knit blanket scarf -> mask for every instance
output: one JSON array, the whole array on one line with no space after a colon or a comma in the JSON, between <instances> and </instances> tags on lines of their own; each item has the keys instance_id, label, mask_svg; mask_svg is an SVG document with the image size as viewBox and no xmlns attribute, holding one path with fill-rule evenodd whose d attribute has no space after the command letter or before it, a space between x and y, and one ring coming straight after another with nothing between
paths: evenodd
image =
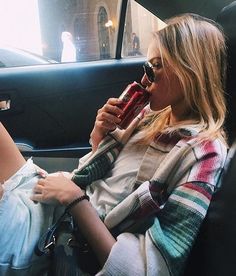
<instances>
[{"instance_id":1,"label":"knit blanket scarf","mask_svg":"<svg viewBox=\"0 0 236 276\"><path fill-rule=\"evenodd\" d=\"M196 142L196 136L199 134L187 127L172 135L172 134L160 135L159 143L163 145L168 145L172 144L171 150L167 153L167 157L162 161L161 166L157 169L152 178L145 182L140 184L134 192L114 208L113 217L108 215L103 222L111 229L117 225L120 232L129 231L149 232L156 247L161 253L166 263L171 275L181 275L188 256L196 238L201 224L206 214L211 198L222 172L226 156L226 148L220 140L210 141ZM75 171L72 180L83 189L94 181L103 178L111 168L120 152L135 128L138 122L137 120L126 130L122 132L118 130L104 138L100 144L96 152L91 155L82 167ZM149 146L155 148L155 142ZM135 228L135 225L142 225ZM152 223L146 223L148 221Z\"/></svg>"}]
</instances>

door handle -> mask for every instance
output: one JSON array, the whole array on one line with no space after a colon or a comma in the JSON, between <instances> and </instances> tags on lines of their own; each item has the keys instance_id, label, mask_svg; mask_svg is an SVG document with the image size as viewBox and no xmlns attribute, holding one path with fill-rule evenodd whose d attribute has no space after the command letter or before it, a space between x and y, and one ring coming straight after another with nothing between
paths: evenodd
<instances>
[{"instance_id":1,"label":"door handle","mask_svg":"<svg viewBox=\"0 0 236 276\"><path fill-rule=\"evenodd\" d=\"M1 100L0 98L0 111L3 111L11 109L10 108L10 102L11 104L10 99L8 100Z\"/></svg>"},{"instance_id":2,"label":"door handle","mask_svg":"<svg viewBox=\"0 0 236 276\"><path fill-rule=\"evenodd\" d=\"M0 112L3 111L9 110L11 107L11 101L10 96L4 95L0 95Z\"/></svg>"}]
</instances>

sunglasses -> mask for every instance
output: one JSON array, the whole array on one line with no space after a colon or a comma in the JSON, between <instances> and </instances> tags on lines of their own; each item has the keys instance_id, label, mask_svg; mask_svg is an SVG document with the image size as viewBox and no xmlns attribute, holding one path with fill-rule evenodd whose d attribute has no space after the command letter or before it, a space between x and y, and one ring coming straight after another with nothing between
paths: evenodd
<instances>
[{"instance_id":1,"label":"sunglasses","mask_svg":"<svg viewBox=\"0 0 236 276\"><path fill-rule=\"evenodd\" d=\"M153 70L154 66L149 62L145 62L143 66L144 72L145 73L147 78L149 82L154 82L155 78L155 75Z\"/></svg>"},{"instance_id":2,"label":"sunglasses","mask_svg":"<svg viewBox=\"0 0 236 276\"><path fill-rule=\"evenodd\" d=\"M150 83L151 81L151 83L155 81L155 74L153 69L156 68L161 68L159 67L163 65L159 64L161 63L153 64L152 63L147 61L147 62L144 63L143 68L147 78Z\"/></svg>"}]
</instances>

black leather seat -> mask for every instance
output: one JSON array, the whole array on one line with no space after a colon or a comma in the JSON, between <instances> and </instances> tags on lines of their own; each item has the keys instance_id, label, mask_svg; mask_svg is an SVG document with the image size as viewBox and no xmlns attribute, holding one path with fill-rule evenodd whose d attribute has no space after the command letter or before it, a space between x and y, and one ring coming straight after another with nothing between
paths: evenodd
<instances>
[{"instance_id":1,"label":"black leather seat","mask_svg":"<svg viewBox=\"0 0 236 276\"><path fill-rule=\"evenodd\" d=\"M210 205L206 219L201 227L199 235L194 246L187 264L186 270L184 275L193 276L236 276L236 172L236 155L234 154L223 180L221 188L216 192Z\"/></svg>"},{"instance_id":2,"label":"black leather seat","mask_svg":"<svg viewBox=\"0 0 236 276\"><path fill-rule=\"evenodd\" d=\"M229 137L229 142L232 143L236 136L236 0L229 5L224 8L218 16L216 20L223 28L227 40L228 66L227 81L226 85L228 112L226 123L226 129L228 133Z\"/></svg>"},{"instance_id":3,"label":"black leather seat","mask_svg":"<svg viewBox=\"0 0 236 276\"><path fill-rule=\"evenodd\" d=\"M186 270L184 275L193 276L232 276L236 276L236 154L234 153L229 163L229 166L224 175L221 187L214 195L208 211L207 216L200 230L200 232L192 251L187 264ZM225 32L227 38L228 54L228 63L229 63L227 84L226 87L228 103L228 114L226 122L226 129L228 132L230 143L236 138L236 72L235 68L236 62L236 1L223 9L217 18L217 22L221 24ZM230 155L232 154L234 146L236 149L236 143L231 148Z\"/></svg>"}]
</instances>

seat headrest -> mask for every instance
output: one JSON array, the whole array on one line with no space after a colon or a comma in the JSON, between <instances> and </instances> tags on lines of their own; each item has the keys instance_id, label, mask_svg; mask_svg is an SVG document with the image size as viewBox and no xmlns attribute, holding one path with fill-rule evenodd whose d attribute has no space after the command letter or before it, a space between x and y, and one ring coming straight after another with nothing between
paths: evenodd
<instances>
[{"instance_id":1,"label":"seat headrest","mask_svg":"<svg viewBox=\"0 0 236 276\"><path fill-rule=\"evenodd\" d=\"M236 18L235 20L236 12L236 1L235 1L223 8L217 17L216 20L219 24L221 24L223 28L226 35L227 36L230 38L230 42L232 40L234 40L235 43L236 35L235 31L236 29Z\"/></svg>"},{"instance_id":2,"label":"seat headrest","mask_svg":"<svg viewBox=\"0 0 236 276\"><path fill-rule=\"evenodd\" d=\"M226 38L227 43L228 65L227 76L226 89L227 97L226 95L227 102L227 106L228 114L226 120L226 131L228 132L230 145L236 137L236 0L230 4L224 8L222 10L218 16L216 20L223 28Z\"/></svg>"}]
</instances>

